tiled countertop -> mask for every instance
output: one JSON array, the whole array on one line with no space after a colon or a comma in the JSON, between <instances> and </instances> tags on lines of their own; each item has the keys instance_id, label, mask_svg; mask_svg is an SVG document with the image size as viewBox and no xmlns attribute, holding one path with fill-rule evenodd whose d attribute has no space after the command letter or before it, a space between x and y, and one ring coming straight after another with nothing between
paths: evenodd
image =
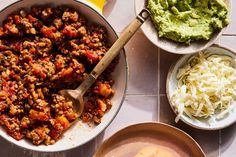
<instances>
[{"instance_id":1,"label":"tiled countertop","mask_svg":"<svg viewBox=\"0 0 236 157\"><path fill-rule=\"evenodd\" d=\"M154 121L164 122L175 126L182 129L192 136L201 146L207 155L207 157L236 157L236 124L233 125L225 129L217 131L203 131L192 128L180 122L176 124L174 121L175 116L168 103L165 92L165 81L167 72L170 66L180 55L171 54L159 49L152 44L148 40L141 31L138 31L125 48L129 66L129 72L128 91L122 107L117 116L108 128L95 139L88 143L78 148L63 152L55 153L40 153L27 150L20 148L9 143L3 139L0 139L0 157L91 157L94 151L97 147L103 141L117 131L122 128L129 125L141 122ZM135 17L134 2L136 0L108 0L104 14L107 19L115 29L119 33ZM218 43L236 50L236 1L232 0L232 12L231 23L221 38L219 39ZM5 0L0 0L0 4L5 2Z\"/></svg>"}]
</instances>

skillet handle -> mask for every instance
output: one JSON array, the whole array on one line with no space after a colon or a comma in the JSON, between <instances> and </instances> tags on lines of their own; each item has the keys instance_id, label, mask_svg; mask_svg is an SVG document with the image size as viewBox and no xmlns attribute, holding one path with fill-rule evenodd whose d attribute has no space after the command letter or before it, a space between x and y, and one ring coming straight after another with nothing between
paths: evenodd
<instances>
[{"instance_id":1,"label":"skillet handle","mask_svg":"<svg viewBox=\"0 0 236 157\"><path fill-rule=\"evenodd\" d=\"M98 77L110 64L113 60L119 53L124 46L135 33L145 21L149 18L150 14L148 10L144 9L138 14L138 15L128 26L121 34L120 36L115 42L112 46L106 53L104 57L102 58L89 75L80 85L76 90L84 91L83 92L82 94L84 94L95 81Z\"/></svg>"}]
</instances>

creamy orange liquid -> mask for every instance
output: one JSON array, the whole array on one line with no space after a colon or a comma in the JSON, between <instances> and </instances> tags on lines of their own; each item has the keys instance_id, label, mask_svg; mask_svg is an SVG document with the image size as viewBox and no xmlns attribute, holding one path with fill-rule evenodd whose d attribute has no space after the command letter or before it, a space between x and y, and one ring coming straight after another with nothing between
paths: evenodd
<instances>
[{"instance_id":1,"label":"creamy orange liquid","mask_svg":"<svg viewBox=\"0 0 236 157\"><path fill-rule=\"evenodd\" d=\"M161 149L163 149L169 151L175 157L190 157L186 154L180 154L173 149L170 148L165 146L150 143L140 142L132 142L134 143L129 143L121 145L117 147L116 147L106 154L104 157L134 157L139 151L145 147L150 146L155 146Z\"/></svg>"}]
</instances>

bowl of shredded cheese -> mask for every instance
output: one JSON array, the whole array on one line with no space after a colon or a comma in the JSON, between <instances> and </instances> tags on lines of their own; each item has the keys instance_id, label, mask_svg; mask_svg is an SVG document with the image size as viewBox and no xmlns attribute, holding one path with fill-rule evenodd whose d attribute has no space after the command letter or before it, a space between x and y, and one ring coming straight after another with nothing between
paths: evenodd
<instances>
[{"instance_id":1,"label":"bowl of shredded cheese","mask_svg":"<svg viewBox=\"0 0 236 157\"><path fill-rule=\"evenodd\" d=\"M185 55L178 60L170 69L167 78L166 90L168 99L172 108L177 115L175 119L176 123L180 120L196 128L206 130L216 130L224 128L232 124L236 121L236 53L232 50L217 45L215 45L195 54Z\"/></svg>"}]
</instances>

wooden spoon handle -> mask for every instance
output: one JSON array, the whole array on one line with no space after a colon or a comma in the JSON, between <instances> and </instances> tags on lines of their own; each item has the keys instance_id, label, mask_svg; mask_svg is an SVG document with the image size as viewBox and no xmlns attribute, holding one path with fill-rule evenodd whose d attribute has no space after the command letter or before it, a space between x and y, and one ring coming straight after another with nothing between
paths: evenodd
<instances>
[{"instance_id":1,"label":"wooden spoon handle","mask_svg":"<svg viewBox=\"0 0 236 157\"><path fill-rule=\"evenodd\" d=\"M78 90L86 92L89 88L95 81L98 77L110 64L113 60L119 53L124 46L134 34L147 19L149 18L150 14L148 10L144 9L139 13L139 14L128 26L121 34L120 36L112 46L106 53L104 57L102 58L89 75L81 84L77 89Z\"/></svg>"},{"instance_id":2,"label":"wooden spoon handle","mask_svg":"<svg viewBox=\"0 0 236 157\"><path fill-rule=\"evenodd\" d=\"M91 73L96 79L110 64L113 60L119 53L124 46L135 33L145 21L149 16L149 12L145 9L143 9L139 14L128 26L121 34L120 36L112 46L106 53L105 55L99 62L95 67Z\"/></svg>"}]
</instances>

